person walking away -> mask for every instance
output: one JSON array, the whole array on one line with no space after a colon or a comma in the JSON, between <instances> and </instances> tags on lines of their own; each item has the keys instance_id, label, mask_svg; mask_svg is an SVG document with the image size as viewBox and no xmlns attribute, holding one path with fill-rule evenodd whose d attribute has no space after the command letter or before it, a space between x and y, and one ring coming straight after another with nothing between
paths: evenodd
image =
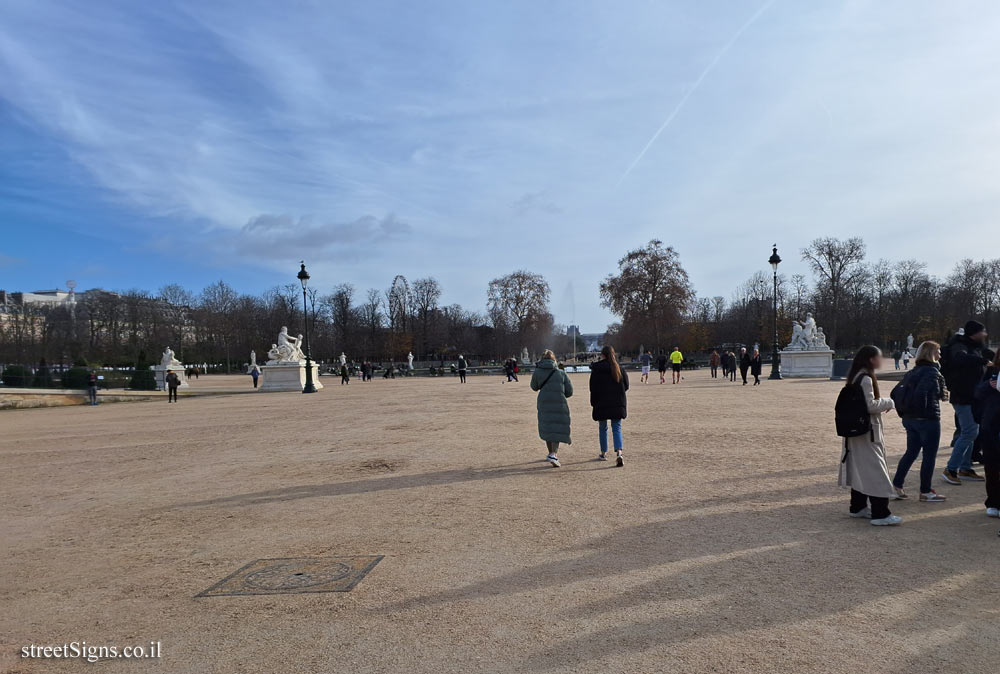
<instances>
[{"instance_id":1,"label":"person walking away","mask_svg":"<svg viewBox=\"0 0 1000 674\"><path fill-rule=\"evenodd\" d=\"M680 352L679 347L675 346L669 357L672 367L672 383L675 384L679 383L682 379L681 374L682 364L684 360L683 354Z\"/></svg>"},{"instance_id":2,"label":"person walking away","mask_svg":"<svg viewBox=\"0 0 1000 674\"><path fill-rule=\"evenodd\" d=\"M599 432L600 452L598 460L606 461L608 450L608 426L610 421L613 444L617 459L615 464L619 467L624 467L622 429L622 422L627 416L627 406L626 393L629 388L628 375L618 364L614 348L606 344L601 351L601 359L591 367L591 373L589 385L593 419L599 422Z\"/></svg>"},{"instance_id":3,"label":"person walking away","mask_svg":"<svg viewBox=\"0 0 1000 674\"><path fill-rule=\"evenodd\" d=\"M457 368L459 377L462 384L466 383L466 379L468 364L463 355L458 355Z\"/></svg>"},{"instance_id":4,"label":"person walking away","mask_svg":"<svg viewBox=\"0 0 1000 674\"><path fill-rule=\"evenodd\" d=\"M762 367L761 356L759 351L756 347L750 360L750 371L754 379L754 386L760 385L760 378Z\"/></svg>"},{"instance_id":5,"label":"person walking away","mask_svg":"<svg viewBox=\"0 0 1000 674\"><path fill-rule=\"evenodd\" d=\"M908 366L911 359L911 355L909 349L903 350L902 358L903 362L904 370L908 370Z\"/></svg>"},{"instance_id":6,"label":"person walking away","mask_svg":"<svg viewBox=\"0 0 1000 674\"><path fill-rule=\"evenodd\" d=\"M982 406L981 427L979 436L982 445L983 465L986 485L986 515L990 517L1000 517L1000 390L998 390L998 374L1000 374L1000 354L987 369L985 377L977 387L975 395L977 400Z\"/></svg>"},{"instance_id":7,"label":"person walking away","mask_svg":"<svg viewBox=\"0 0 1000 674\"><path fill-rule=\"evenodd\" d=\"M546 459L552 466L557 468L561 465L558 456L559 443L571 444L571 421L568 400L573 394L573 388L569 376L557 366L555 355L551 350L546 350L534 371L530 383L530 388L538 392L536 404L539 436L546 444L548 452Z\"/></svg>"},{"instance_id":8,"label":"person walking away","mask_svg":"<svg viewBox=\"0 0 1000 674\"><path fill-rule=\"evenodd\" d=\"M98 404L97 397L98 385L99 381L94 370L89 370L87 377L88 401L91 406L95 406Z\"/></svg>"},{"instance_id":9,"label":"person walking away","mask_svg":"<svg viewBox=\"0 0 1000 674\"><path fill-rule=\"evenodd\" d=\"M642 372L640 380L644 384L648 382L650 372L653 358L651 352L647 350L646 352L640 355L641 372Z\"/></svg>"},{"instance_id":10,"label":"person walking away","mask_svg":"<svg viewBox=\"0 0 1000 674\"><path fill-rule=\"evenodd\" d=\"M721 360L720 356L717 350L713 350L712 354L710 356L709 362L711 370L711 378L718 378L718 371Z\"/></svg>"},{"instance_id":11,"label":"person walking away","mask_svg":"<svg viewBox=\"0 0 1000 674\"><path fill-rule=\"evenodd\" d=\"M748 384L747 375L749 369L751 365L751 360L746 348L741 346L740 352L739 367L742 379L742 382L744 386Z\"/></svg>"},{"instance_id":12,"label":"person walking away","mask_svg":"<svg viewBox=\"0 0 1000 674\"><path fill-rule=\"evenodd\" d=\"M254 389L258 388L258 381L260 373L259 368L253 367L255 368L251 368L250 374L252 379L253 387Z\"/></svg>"},{"instance_id":13,"label":"person walking away","mask_svg":"<svg viewBox=\"0 0 1000 674\"><path fill-rule=\"evenodd\" d=\"M668 360L666 355L661 351L657 359L657 366L660 378L660 384L665 384L665 375L667 368L667 364Z\"/></svg>"},{"instance_id":14,"label":"person walking away","mask_svg":"<svg viewBox=\"0 0 1000 674\"><path fill-rule=\"evenodd\" d=\"M892 357L894 361L896 371L900 369L900 362L902 357L902 353L898 349L892 353Z\"/></svg>"},{"instance_id":15,"label":"person walking away","mask_svg":"<svg viewBox=\"0 0 1000 674\"><path fill-rule=\"evenodd\" d=\"M972 469L971 455L979 430L973 410L975 388L983 378L987 362L982 354L988 337L985 326L977 321L971 320L965 324L964 334L955 334L948 342L942 351L941 367L950 395L950 400L956 416L958 437L953 444L953 450L941 477L949 484L960 485L963 480L976 481L985 480Z\"/></svg>"},{"instance_id":16,"label":"person walking away","mask_svg":"<svg viewBox=\"0 0 1000 674\"><path fill-rule=\"evenodd\" d=\"M864 346L857 352L848 375L846 386L859 385L870 416L871 427L869 432L858 436L845 438L845 448L839 473L839 486L851 488L850 516L856 518L871 517L871 524L876 526L897 525L903 519L890 513L888 502L895 492L887 470L882 418L883 413L893 410L894 404L891 398L881 398L877 379L875 373L882 365L882 353L876 346Z\"/></svg>"},{"instance_id":17,"label":"person walking away","mask_svg":"<svg viewBox=\"0 0 1000 674\"><path fill-rule=\"evenodd\" d=\"M729 379L732 383L736 381L737 361L736 354L732 351L727 352L728 364Z\"/></svg>"},{"instance_id":18,"label":"person walking away","mask_svg":"<svg viewBox=\"0 0 1000 674\"><path fill-rule=\"evenodd\" d=\"M906 476L917 456L923 453L920 471L920 483L919 500L923 502L943 502L946 498L938 494L931 486L941 433L941 402L948 399L948 391L939 364L941 349L938 343L926 340L917 348L914 370L907 373L893 391L892 397L897 411L901 416L907 439L906 451L899 461L892 481L897 498L904 499L909 498L904 489Z\"/></svg>"},{"instance_id":19,"label":"person walking away","mask_svg":"<svg viewBox=\"0 0 1000 674\"><path fill-rule=\"evenodd\" d=\"M177 374L172 370L168 370L165 379L167 385L168 395L168 403L172 402L176 403L178 396L178 388L181 382Z\"/></svg>"},{"instance_id":20,"label":"person walking away","mask_svg":"<svg viewBox=\"0 0 1000 674\"><path fill-rule=\"evenodd\" d=\"M350 372L347 363L341 365L340 369L341 381L341 385L349 384L350 380Z\"/></svg>"}]
</instances>

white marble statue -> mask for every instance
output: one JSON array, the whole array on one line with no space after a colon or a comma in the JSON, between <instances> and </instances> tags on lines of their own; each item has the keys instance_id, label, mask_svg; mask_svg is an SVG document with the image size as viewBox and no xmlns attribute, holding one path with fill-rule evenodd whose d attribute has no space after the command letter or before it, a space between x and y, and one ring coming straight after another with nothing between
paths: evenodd
<instances>
[{"instance_id":1,"label":"white marble statue","mask_svg":"<svg viewBox=\"0 0 1000 674\"><path fill-rule=\"evenodd\" d=\"M913 350L914 346L914 337L912 333L908 335L906 345L906 351L909 352Z\"/></svg>"},{"instance_id":2,"label":"white marble statue","mask_svg":"<svg viewBox=\"0 0 1000 674\"><path fill-rule=\"evenodd\" d=\"M524 365L530 363L530 358L529 353L527 347L523 347L521 354L521 361Z\"/></svg>"},{"instance_id":3,"label":"white marble statue","mask_svg":"<svg viewBox=\"0 0 1000 674\"><path fill-rule=\"evenodd\" d=\"M341 366L347 365L346 364L347 360L346 355L343 351L339 357L339 362Z\"/></svg>"},{"instance_id":4,"label":"white marble statue","mask_svg":"<svg viewBox=\"0 0 1000 674\"><path fill-rule=\"evenodd\" d=\"M408 363L408 371L413 371L413 363L414 357L412 353L413 352L409 352L407 357Z\"/></svg>"},{"instance_id":5,"label":"white marble statue","mask_svg":"<svg viewBox=\"0 0 1000 674\"><path fill-rule=\"evenodd\" d=\"M255 371L259 372L260 370L259 366L256 360L256 354L255 350L251 350L250 355L250 362L248 372L252 372Z\"/></svg>"},{"instance_id":6,"label":"white marble statue","mask_svg":"<svg viewBox=\"0 0 1000 674\"><path fill-rule=\"evenodd\" d=\"M161 368L165 370L170 369L182 369L183 365L176 359L174 351L168 346L167 346L163 353L161 361Z\"/></svg>"},{"instance_id":7,"label":"white marble statue","mask_svg":"<svg viewBox=\"0 0 1000 674\"><path fill-rule=\"evenodd\" d=\"M301 349L302 339L301 334L296 337L289 336L287 327L283 326L279 332L277 344L272 344L272 348L268 354L269 362L300 362L305 360L305 356Z\"/></svg>"},{"instance_id":8,"label":"white marble statue","mask_svg":"<svg viewBox=\"0 0 1000 674\"><path fill-rule=\"evenodd\" d=\"M829 350L823 330L817 326L815 319L811 313L807 313L805 320L801 322L793 321L793 333L792 338L785 351L824 351Z\"/></svg>"}]
</instances>

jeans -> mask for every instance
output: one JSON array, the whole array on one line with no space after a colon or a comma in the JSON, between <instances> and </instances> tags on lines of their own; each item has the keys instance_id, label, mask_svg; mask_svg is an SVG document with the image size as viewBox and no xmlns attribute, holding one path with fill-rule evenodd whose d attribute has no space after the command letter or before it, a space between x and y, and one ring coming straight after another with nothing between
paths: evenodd
<instances>
[{"instance_id":1,"label":"jeans","mask_svg":"<svg viewBox=\"0 0 1000 674\"><path fill-rule=\"evenodd\" d=\"M920 493L925 494L930 492L936 457L940 441L941 427L940 419L924 419L904 418L902 424L906 430L907 440L907 448L900 460L893 481L893 485L898 488L902 488L909 470L922 450L923 456L920 471Z\"/></svg>"},{"instance_id":2,"label":"jeans","mask_svg":"<svg viewBox=\"0 0 1000 674\"><path fill-rule=\"evenodd\" d=\"M718 366L716 365L711 365L711 377L713 378L717 378L718 376Z\"/></svg>"},{"instance_id":3,"label":"jeans","mask_svg":"<svg viewBox=\"0 0 1000 674\"><path fill-rule=\"evenodd\" d=\"M872 519L882 519L889 516L891 513L888 507L888 498L884 497L880 497L868 496L854 489L851 489L851 498L850 513L857 513L861 511L867 506L870 500Z\"/></svg>"},{"instance_id":4,"label":"jeans","mask_svg":"<svg viewBox=\"0 0 1000 674\"><path fill-rule=\"evenodd\" d=\"M623 447L621 424L621 419L614 419L610 421L612 433L613 444L616 451L621 451ZM599 420L599 430L600 450L602 454L608 452L608 440L607 436L608 424L608 420Z\"/></svg>"},{"instance_id":5,"label":"jeans","mask_svg":"<svg viewBox=\"0 0 1000 674\"><path fill-rule=\"evenodd\" d=\"M178 391L178 387L168 386L168 402L177 402Z\"/></svg>"},{"instance_id":6,"label":"jeans","mask_svg":"<svg viewBox=\"0 0 1000 674\"><path fill-rule=\"evenodd\" d=\"M91 405L97 405L97 386L88 386L88 400Z\"/></svg>"},{"instance_id":7,"label":"jeans","mask_svg":"<svg viewBox=\"0 0 1000 674\"><path fill-rule=\"evenodd\" d=\"M952 453L947 465L948 471L972 470L971 456L973 447L979 432L979 427L974 418L971 405L956 404L952 404L955 411L960 432Z\"/></svg>"}]
</instances>

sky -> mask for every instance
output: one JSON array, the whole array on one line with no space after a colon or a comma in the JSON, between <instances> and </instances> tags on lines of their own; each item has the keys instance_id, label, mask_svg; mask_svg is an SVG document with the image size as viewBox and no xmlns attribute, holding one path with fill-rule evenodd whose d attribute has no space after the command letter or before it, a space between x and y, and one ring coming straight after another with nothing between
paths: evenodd
<instances>
[{"instance_id":1,"label":"sky","mask_svg":"<svg viewBox=\"0 0 1000 674\"><path fill-rule=\"evenodd\" d=\"M808 273L798 251L816 236L863 236L871 258L918 258L942 276L961 258L993 257L988 229L1000 207L1000 4L990 1L873 0L869 2L512 0L505 2L177 2L0 0L0 289L27 290L61 287L72 278L80 288L149 289L177 282L195 291L220 278L251 294L293 281L303 259L321 292L341 283L386 289L396 274L439 279L445 302L483 311L488 280L521 267L544 275L551 285L554 318L599 332L614 318L599 306L598 285L625 252L656 237L677 250L699 296L730 296L735 286L766 265L776 242L785 274Z\"/></svg>"}]
</instances>

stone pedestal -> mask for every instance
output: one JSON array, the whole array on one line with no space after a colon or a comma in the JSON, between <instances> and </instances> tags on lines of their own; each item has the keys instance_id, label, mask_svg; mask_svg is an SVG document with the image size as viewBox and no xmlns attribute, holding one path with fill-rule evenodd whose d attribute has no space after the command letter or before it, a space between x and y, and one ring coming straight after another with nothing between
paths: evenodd
<instances>
[{"instance_id":1,"label":"stone pedestal","mask_svg":"<svg viewBox=\"0 0 1000 674\"><path fill-rule=\"evenodd\" d=\"M165 380L168 369L173 371L179 378L181 382L179 388L185 388L189 387L184 368L180 367L165 368L161 366L153 366L152 368L156 382L157 390L166 390Z\"/></svg>"},{"instance_id":2,"label":"stone pedestal","mask_svg":"<svg viewBox=\"0 0 1000 674\"><path fill-rule=\"evenodd\" d=\"M801 350L784 350L780 352L781 362L781 374L783 378L830 378L832 373L833 351L828 350L805 351Z\"/></svg>"},{"instance_id":3,"label":"stone pedestal","mask_svg":"<svg viewBox=\"0 0 1000 674\"><path fill-rule=\"evenodd\" d=\"M263 392L288 391L294 391L301 392L305 384L306 378L306 368L304 363L291 362L268 363L260 368L262 381L258 390ZM312 363L313 376L313 382L317 390L322 389L323 385L320 381L318 364Z\"/></svg>"}]
</instances>

